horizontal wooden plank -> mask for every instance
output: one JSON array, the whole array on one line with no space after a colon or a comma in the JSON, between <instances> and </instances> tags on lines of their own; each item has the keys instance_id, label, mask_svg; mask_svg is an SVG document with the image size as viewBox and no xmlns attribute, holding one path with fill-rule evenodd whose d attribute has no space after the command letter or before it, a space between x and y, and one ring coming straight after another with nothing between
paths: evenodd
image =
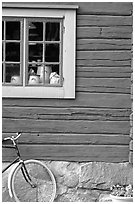
<instances>
[{"instance_id":1,"label":"horizontal wooden plank","mask_svg":"<svg viewBox=\"0 0 135 204\"><path fill-rule=\"evenodd\" d=\"M123 39L125 40L121 39L78 39L77 42L77 50L81 50L81 51L85 50L89 51L87 50L130 50L132 46L132 43L130 39Z\"/></svg>"},{"instance_id":2,"label":"horizontal wooden plank","mask_svg":"<svg viewBox=\"0 0 135 204\"><path fill-rule=\"evenodd\" d=\"M62 133L64 134L44 133L22 133L21 137L18 140L18 144L47 144L45 145L50 144L67 144L71 145L75 144L75 145L79 144L96 145L128 145L130 141L130 139L129 135L125 135L107 134L68 134ZM12 135L14 135L17 133L3 133L2 136L2 138L8 137ZM12 144L10 143L12 142L8 143L8 144ZM7 142L5 143L6 145L7 143Z\"/></svg>"},{"instance_id":3,"label":"horizontal wooden plank","mask_svg":"<svg viewBox=\"0 0 135 204\"><path fill-rule=\"evenodd\" d=\"M117 27L78 27L77 30L77 39L85 39L83 38L90 39L94 39L96 38L101 39L99 38L104 39L131 39L132 37L132 27L130 26L121 26Z\"/></svg>"},{"instance_id":4,"label":"horizontal wooden plank","mask_svg":"<svg viewBox=\"0 0 135 204\"><path fill-rule=\"evenodd\" d=\"M132 36L133 28L129 26L124 27L120 26L122 27L110 27L102 28L101 31L101 35L102 37L113 38L132 38Z\"/></svg>"},{"instance_id":5,"label":"horizontal wooden plank","mask_svg":"<svg viewBox=\"0 0 135 204\"><path fill-rule=\"evenodd\" d=\"M129 134L130 132L130 125L129 121L90 121L74 120L76 121L70 120L49 120L21 119L3 119L2 130L4 132L14 132L20 132L18 131L26 132L45 133L73 133L92 134Z\"/></svg>"},{"instance_id":6,"label":"horizontal wooden plank","mask_svg":"<svg viewBox=\"0 0 135 204\"><path fill-rule=\"evenodd\" d=\"M41 145L37 144L39 145L20 145L20 151L23 159L31 159L52 160L65 160L72 161L91 161L116 162L124 162L128 161L129 154L129 150L127 145L121 146L109 145ZM8 149L3 149L2 155L3 157L3 161L9 161L14 158L15 153L13 153L13 150Z\"/></svg>"},{"instance_id":7,"label":"horizontal wooden plank","mask_svg":"<svg viewBox=\"0 0 135 204\"><path fill-rule=\"evenodd\" d=\"M98 78L90 78L92 79L86 78L78 78L77 80L76 91L90 92L99 93L97 92L106 93L126 93L130 94L131 92L131 82L130 78Z\"/></svg>"},{"instance_id":8,"label":"horizontal wooden plank","mask_svg":"<svg viewBox=\"0 0 135 204\"><path fill-rule=\"evenodd\" d=\"M101 14L105 15L103 14L110 15L131 15L132 13L132 2L78 2L77 4L79 5L79 9L77 11L78 14L85 14L89 15L94 14L94 15L96 14L100 14L101 16Z\"/></svg>"},{"instance_id":9,"label":"horizontal wooden plank","mask_svg":"<svg viewBox=\"0 0 135 204\"><path fill-rule=\"evenodd\" d=\"M3 106L14 106L19 107L17 106L28 107L71 107L79 107L101 108L126 108L130 109L131 107L131 101L130 94L120 94L98 93L100 94L94 93L77 93L76 96L77 97L73 100L65 99L67 100L61 99L37 99L30 99L20 98L16 99L16 98L9 99L3 98L2 101Z\"/></svg>"},{"instance_id":10,"label":"horizontal wooden plank","mask_svg":"<svg viewBox=\"0 0 135 204\"><path fill-rule=\"evenodd\" d=\"M77 26L128 26L132 25L132 16L109 16L105 15L107 16L95 15L77 15Z\"/></svg>"},{"instance_id":11,"label":"horizontal wooden plank","mask_svg":"<svg viewBox=\"0 0 135 204\"><path fill-rule=\"evenodd\" d=\"M129 52L102 52L94 51L96 52L88 51L78 51L77 54L77 65L80 66L96 66L96 67L100 66L104 66L104 67L108 66L112 67L125 66L131 66L131 53Z\"/></svg>"},{"instance_id":12,"label":"horizontal wooden plank","mask_svg":"<svg viewBox=\"0 0 135 204\"><path fill-rule=\"evenodd\" d=\"M131 66L131 60L123 60L125 59L121 60L113 60L107 59L109 60L105 59L107 60L103 59L99 59L95 60L94 58L94 60L88 59L78 59L76 60L77 66L84 66L99 67L101 66L106 67L110 67L108 66L112 67L112 66L116 67L121 66L121 67L126 66Z\"/></svg>"},{"instance_id":13,"label":"horizontal wooden plank","mask_svg":"<svg viewBox=\"0 0 135 204\"><path fill-rule=\"evenodd\" d=\"M90 78L88 79L95 78L131 78L131 71L132 73L131 67L123 67L125 66L121 67L92 67L81 66L77 67L77 79L81 77L82 78Z\"/></svg>"},{"instance_id":14,"label":"horizontal wooden plank","mask_svg":"<svg viewBox=\"0 0 135 204\"><path fill-rule=\"evenodd\" d=\"M129 119L131 111L130 109L109 109L85 108L65 108L59 107L61 108L50 107L52 108L46 107L41 107L43 108L37 107L3 107L2 113L2 117L4 118L19 119L32 119L51 120L87 120L91 121L95 120L108 121L129 121Z\"/></svg>"},{"instance_id":15,"label":"horizontal wooden plank","mask_svg":"<svg viewBox=\"0 0 135 204\"><path fill-rule=\"evenodd\" d=\"M77 65L79 66L83 66L87 65L88 66L121 66L131 66L131 52L127 51L109 51L78 51L77 54Z\"/></svg>"},{"instance_id":16,"label":"horizontal wooden plank","mask_svg":"<svg viewBox=\"0 0 135 204\"><path fill-rule=\"evenodd\" d=\"M97 60L107 60L116 61L131 60L131 52L129 51L78 51L77 54L77 59L82 59Z\"/></svg>"}]
</instances>

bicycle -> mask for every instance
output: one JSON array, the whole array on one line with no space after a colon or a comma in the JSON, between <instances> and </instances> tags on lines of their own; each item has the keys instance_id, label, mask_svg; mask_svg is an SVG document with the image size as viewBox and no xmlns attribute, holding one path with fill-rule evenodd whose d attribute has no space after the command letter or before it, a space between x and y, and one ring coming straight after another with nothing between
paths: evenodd
<instances>
[{"instance_id":1,"label":"bicycle","mask_svg":"<svg viewBox=\"0 0 135 204\"><path fill-rule=\"evenodd\" d=\"M3 173L13 165L14 165L9 174L8 179L8 185L9 195L17 202L53 202L55 198L56 192L56 182L53 174L49 168L44 164L40 161L31 159L29 160L22 160L19 149L17 144L17 140L21 135L21 133L16 133L16 137L14 136L8 137L3 139L2 142L2 148L14 148L16 152L17 156L15 160L14 160L6 167L2 170L2 174ZM3 145L4 141L8 141L11 140L13 145L11 146Z\"/></svg>"}]
</instances>

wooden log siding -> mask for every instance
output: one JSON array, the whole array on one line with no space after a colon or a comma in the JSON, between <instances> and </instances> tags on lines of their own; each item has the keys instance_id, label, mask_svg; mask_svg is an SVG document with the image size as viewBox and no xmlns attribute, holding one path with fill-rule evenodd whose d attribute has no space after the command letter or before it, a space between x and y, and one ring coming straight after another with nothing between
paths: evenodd
<instances>
[{"instance_id":1,"label":"wooden log siding","mask_svg":"<svg viewBox=\"0 0 135 204\"><path fill-rule=\"evenodd\" d=\"M3 138L18 131L23 131L23 136L19 139L20 149L24 158L31 158L55 160L86 161L127 162L129 158L130 127L131 99L130 95L131 91L131 64L132 56L131 52L132 48L132 2L75 2L72 4L78 4L77 17L76 62L76 98L71 100L69 99L27 99L23 98L19 99L12 98L8 99L3 99ZM8 161L15 157L12 151L3 150L3 160Z\"/></svg>"}]
</instances>

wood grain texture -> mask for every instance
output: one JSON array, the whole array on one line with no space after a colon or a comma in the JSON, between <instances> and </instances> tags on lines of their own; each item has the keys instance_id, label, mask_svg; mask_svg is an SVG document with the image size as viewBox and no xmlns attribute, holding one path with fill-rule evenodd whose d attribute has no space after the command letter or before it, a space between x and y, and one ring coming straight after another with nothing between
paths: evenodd
<instances>
[{"instance_id":1,"label":"wood grain texture","mask_svg":"<svg viewBox=\"0 0 135 204\"><path fill-rule=\"evenodd\" d=\"M125 40L121 39L78 39L77 42L77 51L87 51L85 50L89 51L94 50L92 51L98 50L96 51L101 50L103 51L108 50L131 50L132 44L131 39L123 39Z\"/></svg>"},{"instance_id":2,"label":"wood grain texture","mask_svg":"<svg viewBox=\"0 0 135 204\"><path fill-rule=\"evenodd\" d=\"M77 39L96 39L94 38L98 39L100 38L101 39L131 39L132 37L132 26L121 26L117 27L78 27L77 30Z\"/></svg>"},{"instance_id":3,"label":"wood grain texture","mask_svg":"<svg viewBox=\"0 0 135 204\"><path fill-rule=\"evenodd\" d=\"M65 161L92 161L117 162L127 162L129 158L128 159L129 155L128 147L125 145L118 145L120 146L112 145L62 145L20 145L20 149L21 153L23 159L32 159L55 160L63 160L63 157ZM15 152L13 155L13 150L5 151L7 150L3 149L2 156L3 156L3 160L8 161L14 158L15 154Z\"/></svg>"},{"instance_id":4,"label":"wood grain texture","mask_svg":"<svg viewBox=\"0 0 135 204\"><path fill-rule=\"evenodd\" d=\"M49 108L45 107L39 108L41 107L3 107L2 116L3 114L3 120L4 118L19 119L26 119L45 120L80 120L97 121L95 120L102 121L129 121L129 119L131 111L130 109L116 109L90 108L64 108L60 107L57 108L53 107Z\"/></svg>"},{"instance_id":5,"label":"wood grain texture","mask_svg":"<svg viewBox=\"0 0 135 204\"><path fill-rule=\"evenodd\" d=\"M95 60L94 58L94 60L88 59L77 59L77 66L83 66L98 67L102 66L105 67L110 67L108 66L112 67L112 66L116 67L121 66L126 66L124 67L129 66L131 66L131 60L121 60L123 61L119 60L114 61L116 60L109 60L111 59L106 60L100 59Z\"/></svg>"},{"instance_id":6,"label":"wood grain texture","mask_svg":"<svg viewBox=\"0 0 135 204\"><path fill-rule=\"evenodd\" d=\"M98 67L90 67L87 65L85 66L78 66L77 69L77 74L76 72L77 78L77 82L78 80L78 78L90 78L88 79L95 78L110 78L108 79L113 78L129 78L130 80L131 76L131 72L132 72L130 65L129 67L125 66L127 67L122 66L124 67L100 67L102 66Z\"/></svg>"},{"instance_id":7,"label":"wood grain texture","mask_svg":"<svg viewBox=\"0 0 135 204\"><path fill-rule=\"evenodd\" d=\"M8 106L14 106L19 107L17 106L28 107L40 107L42 110L42 107L70 107L68 108L75 107L79 107L101 108L126 108L130 109L131 107L131 99L129 94L120 94L98 93L100 94L92 93L81 93L81 92L76 94L76 98L71 100L67 99L66 100L60 99L28 99L26 100L25 98L15 99L16 98L10 99L3 99L3 104L5 107Z\"/></svg>"},{"instance_id":8,"label":"wood grain texture","mask_svg":"<svg viewBox=\"0 0 135 204\"><path fill-rule=\"evenodd\" d=\"M44 144L48 145L53 144L51 145L57 144L61 145L65 144L70 145L74 144L75 145L79 144L84 145L124 145L128 145L130 140L129 135L124 135L118 134L120 135L114 134L73 134L69 134L61 133L63 134L51 133L29 133L31 132L24 133L24 131L18 141L19 144L30 144L28 145L35 144ZM11 133L3 133L2 135L2 139L11 135L15 135L15 133Z\"/></svg>"},{"instance_id":9,"label":"wood grain texture","mask_svg":"<svg viewBox=\"0 0 135 204\"><path fill-rule=\"evenodd\" d=\"M96 134L129 134L130 132L130 125L128 121L83 121L77 120L73 121L69 120L70 121L64 120L45 120L25 119L22 120L18 119L3 119L3 127L2 125L3 132L9 132L9 130L12 132L18 132L22 131L23 132L50 133L71 133L69 134L76 133L80 133L91 134L89 133Z\"/></svg>"},{"instance_id":10,"label":"wood grain texture","mask_svg":"<svg viewBox=\"0 0 135 204\"><path fill-rule=\"evenodd\" d=\"M77 59L82 59L97 60L107 60L116 61L120 60L121 61L126 60L124 61L129 60L131 60L131 52L129 51L78 51L77 54Z\"/></svg>"},{"instance_id":11,"label":"wood grain texture","mask_svg":"<svg viewBox=\"0 0 135 204\"><path fill-rule=\"evenodd\" d=\"M100 93L98 92L107 93L126 93L130 94L131 90L131 83L129 78L97 78L78 78L76 87L76 91L89 92Z\"/></svg>"},{"instance_id":12,"label":"wood grain texture","mask_svg":"<svg viewBox=\"0 0 135 204\"><path fill-rule=\"evenodd\" d=\"M104 15L106 16L102 15L103 16L99 15L77 15L77 27L86 26L103 26L107 27L114 26L131 26L133 22L132 16L110 16Z\"/></svg>"},{"instance_id":13,"label":"wood grain texture","mask_svg":"<svg viewBox=\"0 0 135 204\"><path fill-rule=\"evenodd\" d=\"M112 66L116 67L121 66L131 66L131 52L125 51L124 52L120 51L114 51L116 52L108 51L78 51L77 54L77 65L80 66L99 66L105 66L103 67L109 66L113 67Z\"/></svg>"},{"instance_id":14,"label":"wood grain texture","mask_svg":"<svg viewBox=\"0 0 135 204\"><path fill-rule=\"evenodd\" d=\"M132 2L97 2L99 3L95 2L78 2L77 5L79 5L79 9L77 11L78 14L85 14L89 15L93 14L93 15L97 14L98 16L98 14L103 15L112 15L117 16L122 15L127 16L132 14L132 8L133 10ZM76 3L77 2L73 3L76 4Z\"/></svg>"}]
</instances>

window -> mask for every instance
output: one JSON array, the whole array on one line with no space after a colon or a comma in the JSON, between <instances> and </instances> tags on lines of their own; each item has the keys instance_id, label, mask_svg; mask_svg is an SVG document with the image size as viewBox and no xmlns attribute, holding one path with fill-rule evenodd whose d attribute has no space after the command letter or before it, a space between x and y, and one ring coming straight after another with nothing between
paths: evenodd
<instances>
[{"instance_id":1,"label":"window","mask_svg":"<svg viewBox=\"0 0 135 204\"><path fill-rule=\"evenodd\" d=\"M20 8L9 7L3 6L2 35L2 75L3 93L3 97L14 97L45 98L75 98L75 27L75 9L68 9L42 8L33 8L25 9L20 6Z\"/></svg>"}]
</instances>

